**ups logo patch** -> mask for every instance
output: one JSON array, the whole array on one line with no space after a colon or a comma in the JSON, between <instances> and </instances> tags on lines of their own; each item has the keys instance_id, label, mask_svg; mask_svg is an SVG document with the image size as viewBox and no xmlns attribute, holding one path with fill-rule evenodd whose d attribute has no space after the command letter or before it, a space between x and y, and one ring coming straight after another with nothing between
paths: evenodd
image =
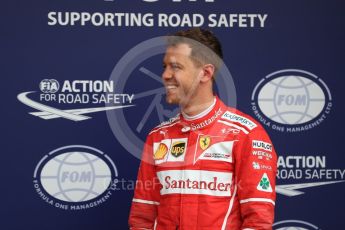
<instances>
[{"instance_id":1,"label":"ups logo patch","mask_svg":"<svg viewBox=\"0 0 345 230\"><path fill-rule=\"evenodd\" d=\"M174 157L178 157L182 155L183 154L184 154L186 147L186 142L180 141L173 143L172 147L171 148L171 153Z\"/></svg>"}]
</instances>

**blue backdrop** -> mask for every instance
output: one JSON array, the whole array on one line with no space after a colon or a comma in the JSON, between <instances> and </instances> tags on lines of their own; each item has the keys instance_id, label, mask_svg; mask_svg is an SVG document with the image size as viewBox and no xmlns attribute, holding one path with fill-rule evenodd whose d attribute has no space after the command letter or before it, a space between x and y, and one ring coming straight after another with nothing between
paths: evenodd
<instances>
[{"instance_id":1,"label":"blue backdrop","mask_svg":"<svg viewBox=\"0 0 345 230\"><path fill-rule=\"evenodd\" d=\"M3 100L2 119L2 141L1 229L127 229L127 222L139 161L141 147L149 130L175 113L176 108L165 105L160 78L162 71L162 47L157 40L149 40L193 25L211 29L219 38L223 46L224 63L230 73L218 78L217 91L226 102L261 121L270 135L279 156L278 166L276 214L274 230L289 227L312 229L342 229L345 224L345 172L342 130L344 126L343 90L344 82L343 73L345 46L345 24L344 3L340 1L238 1L216 0L209 2L199 0L175 2L171 0L148 2L141 0L112 0L39 1L6 1L1 3L1 92ZM129 106L116 108L110 106Z\"/></svg>"}]
</instances>

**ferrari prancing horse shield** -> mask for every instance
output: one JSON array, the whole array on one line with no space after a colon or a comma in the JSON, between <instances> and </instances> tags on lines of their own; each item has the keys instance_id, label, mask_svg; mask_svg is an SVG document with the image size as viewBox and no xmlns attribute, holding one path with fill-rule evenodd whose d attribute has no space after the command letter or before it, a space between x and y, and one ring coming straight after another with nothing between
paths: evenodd
<instances>
[{"instance_id":1,"label":"ferrari prancing horse shield","mask_svg":"<svg viewBox=\"0 0 345 230\"><path fill-rule=\"evenodd\" d=\"M199 142L201 149L204 150L208 148L210 144L211 140L209 136L202 136L201 138L200 136Z\"/></svg>"}]
</instances>

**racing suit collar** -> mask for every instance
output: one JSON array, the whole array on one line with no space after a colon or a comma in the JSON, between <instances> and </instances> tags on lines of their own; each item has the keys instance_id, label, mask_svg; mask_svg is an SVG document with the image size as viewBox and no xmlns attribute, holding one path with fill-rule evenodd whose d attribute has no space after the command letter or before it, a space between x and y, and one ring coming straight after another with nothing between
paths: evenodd
<instances>
[{"instance_id":1,"label":"racing suit collar","mask_svg":"<svg viewBox=\"0 0 345 230\"><path fill-rule=\"evenodd\" d=\"M181 131L183 132L200 130L201 129L205 128L213 124L220 116L224 111L224 105L220 99L216 96L215 97L215 103L213 107L208 113L203 116L199 117L196 119L186 119L182 114L181 112L180 117L180 122L183 127Z\"/></svg>"},{"instance_id":2,"label":"racing suit collar","mask_svg":"<svg viewBox=\"0 0 345 230\"><path fill-rule=\"evenodd\" d=\"M215 96L213 102L208 108L207 108L203 111L196 115L192 116L190 116L186 114L182 111L181 112L182 115L185 120L189 120L190 121L195 120L201 118L205 116L213 109L215 105L217 100Z\"/></svg>"}]
</instances>

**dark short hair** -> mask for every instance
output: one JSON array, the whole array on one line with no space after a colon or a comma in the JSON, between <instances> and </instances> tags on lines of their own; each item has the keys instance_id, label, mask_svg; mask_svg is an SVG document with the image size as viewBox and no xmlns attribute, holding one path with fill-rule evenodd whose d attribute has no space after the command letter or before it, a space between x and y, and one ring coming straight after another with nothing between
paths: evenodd
<instances>
[{"instance_id":1,"label":"dark short hair","mask_svg":"<svg viewBox=\"0 0 345 230\"><path fill-rule=\"evenodd\" d=\"M215 73L219 69L222 62L223 57L222 48L220 43L217 37L210 31L205 29L197 28L192 28L187 30L182 30L170 35L168 38L168 46L175 46L182 43L187 44L191 47L192 51L191 53L191 57L196 64L213 64L215 67Z\"/></svg>"}]
</instances>

